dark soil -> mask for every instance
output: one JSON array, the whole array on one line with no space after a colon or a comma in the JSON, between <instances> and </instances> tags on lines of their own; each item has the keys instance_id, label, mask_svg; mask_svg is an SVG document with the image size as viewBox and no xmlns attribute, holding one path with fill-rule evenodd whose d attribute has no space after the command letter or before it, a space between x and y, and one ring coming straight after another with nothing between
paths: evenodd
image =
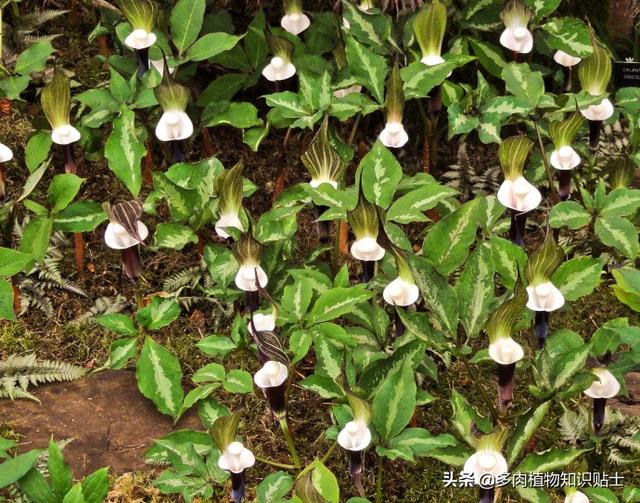
<instances>
[{"instance_id":1,"label":"dark soil","mask_svg":"<svg viewBox=\"0 0 640 503\"><path fill-rule=\"evenodd\" d=\"M73 439L64 449L66 459L72 468L75 477L80 478L99 468L109 466L111 473L121 473L145 469L144 453L154 441L175 429L187 428L194 429L202 428L195 410L189 411L174 427L171 418L158 412L152 402L142 398L137 388L135 374L130 371L109 370L72 382L41 386L34 393L41 403L30 400L0 400L0 418L16 433L22 436L19 449L46 448L50 439L60 440Z\"/></svg>"}]
</instances>

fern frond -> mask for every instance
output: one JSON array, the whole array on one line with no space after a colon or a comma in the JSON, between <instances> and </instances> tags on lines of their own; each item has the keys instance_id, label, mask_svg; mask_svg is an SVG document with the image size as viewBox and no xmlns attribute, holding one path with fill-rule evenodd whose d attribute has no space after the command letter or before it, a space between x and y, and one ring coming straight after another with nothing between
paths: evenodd
<instances>
[{"instance_id":1,"label":"fern frond","mask_svg":"<svg viewBox=\"0 0 640 503\"><path fill-rule=\"evenodd\" d=\"M76 326L91 322L91 319L99 315L104 314L116 313L121 311L129 305L129 301L124 297L120 295L113 297L109 297L107 296L98 298L90 309L73 320L71 324Z\"/></svg>"},{"instance_id":2,"label":"fern frond","mask_svg":"<svg viewBox=\"0 0 640 503\"><path fill-rule=\"evenodd\" d=\"M69 381L75 380L83 376L86 372L84 368L63 362L47 360L37 360L35 353L24 355L11 354L6 360L0 362L0 396L11 398L36 398L27 391L29 385L36 386L42 383Z\"/></svg>"},{"instance_id":3,"label":"fern frond","mask_svg":"<svg viewBox=\"0 0 640 503\"><path fill-rule=\"evenodd\" d=\"M201 268L196 266L183 269L172 274L163 282L163 290L170 293L174 293L182 288L188 287L193 288L201 279L203 275L203 272Z\"/></svg>"}]
</instances>

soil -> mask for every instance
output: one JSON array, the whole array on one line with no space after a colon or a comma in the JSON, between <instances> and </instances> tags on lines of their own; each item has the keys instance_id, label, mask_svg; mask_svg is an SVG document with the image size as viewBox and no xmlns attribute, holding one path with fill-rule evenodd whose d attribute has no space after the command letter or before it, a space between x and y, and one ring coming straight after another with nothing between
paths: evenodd
<instances>
[{"instance_id":1,"label":"soil","mask_svg":"<svg viewBox=\"0 0 640 503\"><path fill-rule=\"evenodd\" d=\"M138 390L134 372L123 370L107 370L72 382L40 386L34 393L41 403L30 400L0 400L0 416L17 434L21 435L20 449L24 451L36 448L46 448L50 439L60 440L73 439L64 449L66 459L72 468L75 477L80 478L102 467L109 466L111 473L119 474L147 468L144 462L144 453L154 441L175 429L201 429L201 424L195 410L188 411L174 427L172 419L158 412L152 402L142 398Z\"/></svg>"}]
</instances>

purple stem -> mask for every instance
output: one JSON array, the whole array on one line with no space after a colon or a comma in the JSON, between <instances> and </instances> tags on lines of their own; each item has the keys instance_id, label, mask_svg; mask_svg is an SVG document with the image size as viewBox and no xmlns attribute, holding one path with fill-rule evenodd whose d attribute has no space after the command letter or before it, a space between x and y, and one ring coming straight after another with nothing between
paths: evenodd
<instances>
[{"instance_id":1,"label":"purple stem","mask_svg":"<svg viewBox=\"0 0 640 503\"><path fill-rule=\"evenodd\" d=\"M506 410L513 399L513 387L516 364L512 363L507 365L497 364L498 380L498 390L500 411Z\"/></svg>"},{"instance_id":2,"label":"purple stem","mask_svg":"<svg viewBox=\"0 0 640 503\"><path fill-rule=\"evenodd\" d=\"M607 398L593 398L593 426L595 435L599 434L604 423L605 411Z\"/></svg>"},{"instance_id":3,"label":"purple stem","mask_svg":"<svg viewBox=\"0 0 640 503\"><path fill-rule=\"evenodd\" d=\"M74 155L73 150L72 144L64 144L64 149L65 173L77 174L77 168Z\"/></svg>"},{"instance_id":4,"label":"purple stem","mask_svg":"<svg viewBox=\"0 0 640 503\"><path fill-rule=\"evenodd\" d=\"M548 327L549 313L545 311L536 311L535 316L534 333L536 337L537 345L537 349L543 349L548 333Z\"/></svg>"},{"instance_id":5,"label":"purple stem","mask_svg":"<svg viewBox=\"0 0 640 503\"><path fill-rule=\"evenodd\" d=\"M149 70L149 51L148 47L143 49L137 49L135 50L138 62L138 78L142 78L145 73Z\"/></svg>"},{"instance_id":6,"label":"purple stem","mask_svg":"<svg viewBox=\"0 0 640 503\"><path fill-rule=\"evenodd\" d=\"M232 490L232 498L235 503L241 503L244 499L246 485L246 481L245 470L239 473L235 473L231 472Z\"/></svg>"},{"instance_id":7,"label":"purple stem","mask_svg":"<svg viewBox=\"0 0 640 503\"><path fill-rule=\"evenodd\" d=\"M139 245L135 245L131 247L121 250L122 262L124 272L131 280L136 281L139 277L141 273L141 264L138 246Z\"/></svg>"}]
</instances>

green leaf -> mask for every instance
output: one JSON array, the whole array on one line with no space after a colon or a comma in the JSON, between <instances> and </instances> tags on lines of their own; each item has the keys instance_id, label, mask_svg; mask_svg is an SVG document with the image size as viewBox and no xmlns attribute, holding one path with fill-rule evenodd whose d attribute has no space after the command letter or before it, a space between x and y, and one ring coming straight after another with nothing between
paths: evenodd
<instances>
[{"instance_id":1,"label":"green leaf","mask_svg":"<svg viewBox=\"0 0 640 503\"><path fill-rule=\"evenodd\" d=\"M253 389L253 380L251 374L244 370L234 369L228 372L225 377L223 383L224 388L227 392L234 393L250 393Z\"/></svg>"},{"instance_id":2,"label":"green leaf","mask_svg":"<svg viewBox=\"0 0 640 503\"><path fill-rule=\"evenodd\" d=\"M205 0L179 0L172 9L169 21L171 29L172 40L180 55L196 40L201 29L206 5Z\"/></svg>"},{"instance_id":3,"label":"green leaf","mask_svg":"<svg viewBox=\"0 0 640 503\"><path fill-rule=\"evenodd\" d=\"M591 346L590 344L583 344L582 346L570 351L555 359L553 366L553 387L556 391L569 382L570 379L578 372L583 369L590 352Z\"/></svg>"},{"instance_id":4,"label":"green leaf","mask_svg":"<svg viewBox=\"0 0 640 503\"><path fill-rule=\"evenodd\" d=\"M21 93L24 92L29 85L31 79L29 75L23 76L15 75L4 79L0 79L0 90L3 96L4 97L10 100L20 100Z\"/></svg>"},{"instance_id":5,"label":"green leaf","mask_svg":"<svg viewBox=\"0 0 640 503\"><path fill-rule=\"evenodd\" d=\"M35 449L28 452L6 460L0 466L0 488L6 487L16 482L32 468L36 462L42 451L39 449Z\"/></svg>"},{"instance_id":6,"label":"green leaf","mask_svg":"<svg viewBox=\"0 0 640 503\"><path fill-rule=\"evenodd\" d=\"M112 97L116 99L120 103L126 103L131 97L131 90L128 83L125 78L112 67L111 70L109 87L111 92ZM113 111L117 111L119 109L119 105L117 108Z\"/></svg>"},{"instance_id":7,"label":"green leaf","mask_svg":"<svg viewBox=\"0 0 640 503\"><path fill-rule=\"evenodd\" d=\"M495 45L481 40L469 37L468 39L472 49L483 67L492 75L498 78L502 78L502 72L507 63L503 56L503 50Z\"/></svg>"},{"instance_id":8,"label":"green leaf","mask_svg":"<svg viewBox=\"0 0 640 503\"><path fill-rule=\"evenodd\" d=\"M0 277L9 277L14 275L23 270L27 264L29 264L33 259L31 254L19 251L9 248L0 247Z\"/></svg>"},{"instance_id":9,"label":"green leaf","mask_svg":"<svg viewBox=\"0 0 640 503\"><path fill-rule=\"evenodd\" d=\"M73 477L69 465L65 462L59 446L53 439L50 439L48 447L47 465L52 488L57 497L61 499L71 490L73 483Z\"/></svg>"},{"instance_id":10,"label":"green leaf","mask_svg":"<svg viewBox=\"0 0 640 503\"><path fill-rule=\"evenodd\" d=\"M46 479L44 477L36 468L33 468L17 482L17 484L21 491L29 497L32 502L39 503L59 503L60 499L57 498Z\"/></svg>"},{"instance_id":11,"label":"green leaf","mask_svg":"<svg viewBox=\"0 0 640 503\"><path fill-rule=\"evenodd\" d=\"M119 180L123 182L133 197L137 197L141 188L142 178L140 164L146 150L136 133L135 126L135 112L123 106L119 116L114 119L112 131L109 136L105 145L105 156L111 169Z\"/></svg>"},{"instance_id":12,"label":"green leaf","mask_svg":"<svg viewBox=\"0 0 640 503\"><path fill-rule=\"evenodd\" d=\"M587 487L580 490L589 497L589 501L595 503L616 503L620 502L614 492L609 489L602 487Z\"/></svg>"},{"instance_id":13,"label":"green leaf","mask_svg":"<svg viewBox=\"0 0 640 503\"><path fill-rule=\"evenodd\" d=\"M13 309L14 299L14 293L13 288L11 283L3 278L0 278L0 319L11 320L17 320Z\"/></svg>"},{"instance_id":14,"label":"green leaf","mask_svg":"<svg viewBox=\"0 0 640 503\"><path fill-rule=\"evenodd\" d=\"M348 313L357 305L368 300L373 296L373 292L366 289L366 285L360 284L350 288L333 288L321 295L315 302L311 311L306 317L310 324L315 324L336 319Z\"/></svg>"},{"instance_id":15,"label":"green leaf","mask_svg":"<svg viewBox=\"0 0 640 503\"><path fill-rule=\"evenodd\" d=\"M102 315L93 318L93 321L102 326L120 335L129 336L136 336L138 332L130 316L119 313L110 313Z\"/></svg>"},{"instance_id":16,"label":"green leaf","mask_svg":"<svg viewBox=\"0 0 640 503\"><path fill-rule=\"evenodd\" d=\"M384 95L385 79L387 72L387 66L385 58L364 45L360 44L356 39L351 37L347 39L346 48L346 55L349 67L355 80L370 91L377 102L383 105L384 101Z\"/></svg>"},{"instance_id":17,"label":"green leaf","mask_svg":"<svg viewBox=\"0 0 640 503\"><path fill-rule=\"evenodd\" d=\"M30 174L25 183L21 194L17 201L20 201L28 197L29 195L35 188L43 176L50 164L52 158L50 158L38 168Z\"/></svg>"},{"instance_id":18,"label":"green leaf","mask_svg":"<svg viewBox=\"0 0 640 503\"><path fill-rule=\"evenodd\" d=\"M423 250L424 255L441 274L446 275L452 272L465 262L471 246L475 240L477 227L477 216L478 200L472 200L440 220L432 227L424 241Z\"/></svg>"},{"instance_id":19,"label":"green leaf","mask_svg":"<svg viewBox=\"0 0 640 503\"><path fill-rule=\"evenodd\" d=\"M586 257L578 257L565 262L558 268L551 278L554 285L559 288L566 300L573 301L592 293L595 288L599 285L604 260Z\"/></svg>"},{"instance_id":20,"label":"green leaf","mask_svg":"<svg viewBox=\"0 0 640 503\"><path fill-rule=\"evenodd\" d=\"M86 503L82 492L82 488L81 484L77 483L72 488L65 496L62 500L62 503Z\"/></svg>"},{"instance_id":21,"label":"green leaf","mask_svg":"<svg viewBox=\"0 0 640 503\"><path fill-rule=\"evenodd\" d=\"M467 261L463 272L459 278L456 287L460 320L468 336L473 337L477 336L483 328L488 318L494 299L494 270L491 251L488 245L480 244L472 253Z\"/></svg>"},{"instance_id":22,"label":"green leaf","mask_svg":"<svg viewBox=\"0 0 640 503\"><path fill-rule=\"evenodd\" d=\"M184 399L179 412L177 416L176 421L188 410L194 405L201 400L206 398L213 393L216 389L220 387L220 383L209 383L202 386L199 386L189 391Z\"/></svg>"},{"instance_id":23,"label":"green leaf","mask_svg":"<svg viewBox=\"0 0 640 503\"><path fill-rule=\"evenodd\" d=\"M515 471L522 472L547 472L558 471L571 463L588 450L569 449L567 450L557 448L553 448L540 453L534 453L530 454L520 463Z\"/></svg>"},{"instance_id":24,"label":"green leaf","mask_svg":"<svg viewBox=\"0 0 640 503\"><path fill-rule=\"evenodd\" d=\"M526 487L516 487L517 491L519 495L524 499L522 500L532 503L551 503L551 500L547 492L541 489L530 488Z\"/></svg>"},{"instance_id":25,"label":"green leaf","mask_svg":"<svg viewBox=\"0 0 640 503\"><path fill-rule=\"evenodd\" d=\"M136 376L140 392L147 398L153 401L160 412L176 418L183 402L184 393L181 385L182 373L178 359L165 348L147 336L136 367Z\"/></svg>"},{"instance_id":26,"label":"green leaf","mask_svg":"<svg viewBox=\"0 0 640 503\"><path fill-rule=\"evenodd\" d=\"M50 218L36 217L29 221L23 232L19 249L21 252L31 254L32 258L37 262L41 261L46 254L49 244L49 239L51 235L53 222Z\"/></svg>"},{"instance_id":27,"label":"green leaf","mask_svg":"<svg viewBox=\"0 0 640 503\"><path fill-rule=\"evenodd\" d=\"M198 238L192 228L187 226L176 223L159 223L156 228L155 233L155 237L154 248L166 248L178 250L182 250L189 243L198 243Z\"/></svg>"},{"instance_id":28,"label":"green leaf","mask_svg":"<svg viewBox=\"0 0 640 503\"><path fill-rule=\"evenodd\" d=\"M502 77L505 82L506 89L518 98L525 100L533 107L535 107L544 93L544 82L541 72L531 71L528 64L522 63L510 63L503 68L502 73Z\"/></svg>"},{"instance_id":29,"label":"green leaf","mask_svg":"<svg viewBox=\"0 0 640 503\"><path fill-rule=\"evenodd\" d=\"M236 349L236 345L229 337L220 335L213 335L207 337L195 344L200 350L206 354L214 356L224 356L235 349Z\"/></svg>"},{"instance_id":30,"label":"green leaf","mask_svg":"<svg viewBox=\"0 0 640 503\"><path fill-rule=\"evenodd\" d=\"M638 243L638 232L634 225L630 221L623 217L596 217L594 230L604 245L616 248L628 258L635 259L638 254L640 247Z\"/></svg>"},{"instance_id":31,"label":"green leaf","mask_svg":"<svg viewBox=\"0 0 640 503\"><path fill-rule=\"evenodd\" d=\"M387 219L403 224L411 223L417 221L425 221L426 219L421 213L434 207L440 202L457 194L454 189L435 183L427 183L421 187L411 191L397 199L391 206L386 215Z\"/></svg>"},{"instance_id":32,"label":"green leaf","mask_svg":"<svg viewBox=\"0 0 640 503\"><path fill-rule=\"evenodd\" d=\"M100 204L94 201L88 200L78 201L72 203L63 210L55 215L53 223L54 229L64 232L90 232L94 230L103 222L108 218Z\"/></svg>"},{"instance_id":33,"label":"green leaf","mask_svg":"<svg viewBox=\"0 0 640 503\"><path fill-rule=\"evenodd\" d=\"M48 59L55 51L55 49L49 40L42 40L30 46L19 55L14 68L14 72L19 75L25 75L44 70Z\"/></svg>"},{"instance_id":34,"label":"green leaf","mask_svg":"<svg viewBox=\"0 0 640 503\"><path fill-rule=\"evenodd\" d=\"M558 17L550 20L541 27L546 33L545 42L551 49L564 51L568 54L582 58L589 57L593 51L589 30L585 23L576 18L568 17Z\"/></svg>"},{"instance_id":35,"label":"green leaf","mask_svg":"<svg viewBox=\"0 0 640 503\"><path fill-rule=\"evenodd\" d=\"M549 221L551 226L555 228L560 228L564 226L568 227L570 229L576 229L586 226L591 220L591 215L584 207L577 202L573 201L562 201L553 206L550 213Z\"/></svg>"},{"instance_id":36,"label":"green leaf","mask_svg":"<svg viewBox=\"0 0 640 503\"><path fill-rule=\"evenodd\" d=\"M48 201L53 212L58 212L66 208L71 202L77 194L84 179L81 178L74 174L68 173L60 174L54 176L48 188Z\"/></svg>"},{"instance_id":37,"label":"green leaf","mask_svg":"<svg viewBox=\"0 0 640 503\"><path fill-rule=\"evenodd\" d=\"M613 190L605 196L603 204L601 209L599 215L603 217L620 217L632 215L634 213L640 208L640 190L624 188L619 188Z\"/></svg>"},{"instance_id":38,"label":"green leaf","mask_svg":"<svg viewBox=\"0 0 640 503\"><path fill-rule=\"evenodd\" d=\"M293 486L293 480L291 476L285 472L279 471L269 475L260 482L256 489L257 503L280 503Z\"/></svg>"},{"instance_id":39,"label":"green leaf","mask_svg":"<svg viewBox=\"0 0 640 503\"><path fill-rule=\"evenodd\" d=\"M429 309L435 312L443 330L454 333L458 322L457 299L455 290L450 286L445 277L441 276L427 261L425 258L409 255L408 260L416 283Z\"/></svg>"},{"instance_id":40,"label":"green leaf","mask_svg":"<svg viewBox=\"0 0 640 503\"><path fill-rule=\"evenodd\" d=\"M320 460L316 460L309 466L313 468L311 477L313 486L327 503L339 503L339 486L335 476Z\"/></svg>"},{"instance_id":41,"label":"green leaf","mask_svg":"<svg viewBox=\"0 0 640 503\"><path fill-rule=\"evenodd\" d=\"M391 204L396 188L402 177L402 168L392 153L378 140L367 154L362 159L359 166L363 192L365 197L371 202L385 209Z\"/></svg>"},{"instance_id":42,"label":"green leaf","mask_svg":"<svg viewBox=\"0 0 640 503\"><path fill-rule=\"evenodd\" d=\"M111 343L109 357L104 366L111 369L121 369L137 354L137 337L123 337L115 340Z\"/></svg>"},{"instance_id":43,"label":"green leaf","mask_svg":"<svg viewBox=\"0 0 640 503\"><path fill-rule=\"evenodd\" d=\"M108 468L101 468L88 475L82 482L82 492L86 503L102 503L107 497L109 490L109 485Z\"/></svg>"},{"instance_id":44,"label":"green leaf","mask_svg":"<svg viewBox=\"0 0 640 503\"><path fill-rule=\"evenodd\" d=\"M136 322L140 325L150 330L157 330L168 325L180 316L180 306L176 300L168 298L164 299L158 296L154 296L148 305L138 310L136 314Z\"/></svg>"},{"instance_id":45,"label":"green leaf","mask_svg":"<svg viewBox=\"0 0 640 503\"><path fill-rule=\"evenodd\" d=\"M510 465L514 463L538 428L546 415L552 402L548 401L533 409L518 419L515 429L510 437L507 449L507 460Z\"/></svg>"},{"instance_id":46,"label":"green leaf","mask_svg":"<svg viewBox=\"0 0 640 503\"><path fill-rule=\"evenodd\" d=\"M265 35L266 21L264 11L259 11L253 18L247 29L247 33L244 40L244 50L250 64L253 69L258 69L262 64L269 53L269 49Z\"/></svg>"},{"instance_id":47,"label":"green leaf","mask_svg":"<svg viewBox=\"0 0 640 503\"><path fill-rule=\"evenodd\" d=\"M488 433L492 430L491 422L487 419L479 415L475 409L470 405L464 396L454 389L452 392L451 403L453 411L453 415L451 419L454 427L465 441L472 446L474 445L474 437L471 428L473 423L482 432Z\"/></svg>"},{"instance_id":48,"label":"green leaf","mask_svg":"<svg viewBox=\"0 0 640 503\"><path fill-rule=\"evenodd\" d=\"M414 413L416 404L416 386L414 373L410 359L405 359L401 366L389 373L380 385L374 396L372 421L377 431L383 439L388 440L396 436L404 429L411 419Z\"/></svg>"},{"instance_id":49,"label":"green leaf","mask_svg":"<svg viewBox=\"0 0 640 503\"><path fill-rule=\"evenodd\" d=\"M309 282L302 279L294 282L294 284L286 286L284 289L281 305L296 318L298 321L302 320L307 311L313 296L312 288Z\"/></svg>"},{"instance_id":50,"label":"green leaf","mask_svg":"<svg viewBox=\"0 0 640 503\"><path fill-rule=\"evenodd\" d=\"M202 61L218 55L235 47L241 37L224 33L208 33L196 41L186 52L186 59L193 61Z\"/></svg>"},{"instance_id":51,"label":"green leaf","mask_svg":"<svg viewBox=\"0 0 640 503\"><path fill-rule=\"evenodd\" d=\"M491 236L490 242L493 262L496 271L502 278L504 285L509 289L513 288L518 278L519 272L526 262L527 258L526 252L522 248L508 240L497 236Z\"/></svg>"},{"instance_id":52,"label":"green leaf","mask_svg":"<svg viewBox=\"0 0 640 503\"><path fill-rule=\"evenodd\" d=\"M225 371L224 367L220 364L216 363L212 363L206 365L198 370L192 377L192 381L195 383L198 383L214 381L222 381L225 375Z\"/></svg>"},{"instance_id":53,"label":"green leaf","mask_svg":"<svg viewBox=\"0 0 640 503\"><path fill-rule=\"evenodd\" d=\"M404 84L403 88L407 99L425 97L436 87L440 85L445 81L452 71L474 60L474 56L464 55L457 55L449 58L443 63L433 66L427 66L420 62L415 62L404 68L400 72Z\"/></svg>"},{"instance_id":54,"label":"green leaf","mask_svg":"<svg viewBox=\"0 0 640 503\"><path fill-rule=\"evenodd\" d=\"M430 451L437 449L443 449L457 444L456 438L448 434L444 434L435 436L425 429L421 428L407 428L398 435L391 439L389 443L389 449L396 449L402 452L410 453L409 457L399 456L412 462L414 456L421 457L428 456Z\"/></svg>"},{"instance_id":55,"label":"green leaf","mask_svg":"<svg viewBox=\"0 0 640 503\"><path fill-rule=\"evenodd\" d=\"M561 0L525 0L525 5L531 9L536 19L540 19L551 14L560 6Z\"/></svg>"},{"instance_id":56,"label":"green leaf","mask_svg":"<svg viewBox=\"0 0 640 503\"><path fill-rule=\"evenodd\" d=\"M211 127L222 125L230 125L236 128L245 129L257 126L263 126L263 121L258 116L258 111L253 104L246 102L232 102L226 110L211 117L207 117L205 125Z\"/></svg>"},{"instance_id":57,"label":"green leaf","mask_svg":"<svg viewBox=\"0 0 640 503\"><path fill-rule=\"evenodd\" d=\"M44 131L39 131L30 137L25 148L25 163L30 173L37 169L48 157L52 143L51 134Z\"/></svg>"}]
</instances>

